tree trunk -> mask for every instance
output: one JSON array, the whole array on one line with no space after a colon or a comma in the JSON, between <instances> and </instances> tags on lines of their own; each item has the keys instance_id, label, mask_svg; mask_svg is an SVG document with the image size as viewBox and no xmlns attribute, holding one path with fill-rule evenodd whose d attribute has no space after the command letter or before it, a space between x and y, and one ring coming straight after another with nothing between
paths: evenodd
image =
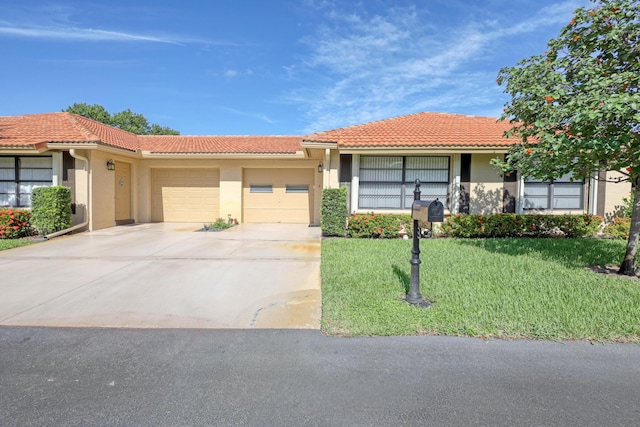
<instances>
[{"instance_id":1,"label":"tree trunk","mask_svg":"<svg viewBox=\"0 0 640 427\"><path fill-rule=\"evenodd\" d=\"M634 182L633 193L634 191L634 202L632 208L631 224L628 242L625 256L619 269L618 274L633 276L636 274L636 269L635 265L640 233L640 185L638 185L638 176L631 182Z\"/></svg>"}]
</instances>

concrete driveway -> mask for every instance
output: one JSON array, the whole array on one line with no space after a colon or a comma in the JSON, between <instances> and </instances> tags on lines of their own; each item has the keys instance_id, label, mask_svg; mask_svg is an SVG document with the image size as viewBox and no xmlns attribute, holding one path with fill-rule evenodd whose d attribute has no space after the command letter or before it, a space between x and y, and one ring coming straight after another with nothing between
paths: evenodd
<instances>
[{"instance_id":1,"label":"concrete driveway","mask_svg":"<svg viewBox=\"0 0 640 427\"><path fill-rule=\"evenodd\" d=\"M320 229L297 224L243 224L222 232L198 232L202 224L181 224L157 223L116 227L59 238L33 245L0 252L0 325L87 327L176 328L278 328L319 329L321 304L320 279Z\"/></svg>"}]
</instances>

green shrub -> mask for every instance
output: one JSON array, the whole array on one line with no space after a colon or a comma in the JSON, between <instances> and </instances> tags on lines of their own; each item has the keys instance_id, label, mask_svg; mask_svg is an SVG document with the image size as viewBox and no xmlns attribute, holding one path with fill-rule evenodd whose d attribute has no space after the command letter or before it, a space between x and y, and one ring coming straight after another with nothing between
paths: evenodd
<instances>
[{"instance_id":1,"label":"green shrub","mask_svg":"<svg viewBox=\"0 0 640 427\"><path fill-rule=\"evenodd\" d=\"M633 206L635 197L635 193L632 191L629 198L624 198L622 199L623 203L623 207L622 214L624 217L631 218L632 214Z\"/></svg>"},{"instance_id":2,"label":"green shrub","mask_svg":"<svg viewBox=\"0 0 640 427\"><path fill-rule=\"evenodd\" d=\"M31 198L32 204L32 223L41 234L45 235L69 228L71 225L71 190L67 187L57 186L51 187L41 187L33 189Z\"/></svg>"},{"instance_id":3,"label":"green shrub","mask_svg":"<svg viewBox=\"0 0 640 427\"><path fill-rule=\"evenodd\" d=\"M32 230L30 224L30 214L28 211L13 209L0 209L0 239L18 239L30 235Z\"/></svg>"},{"instance_id":4,"label":"green shrub","mask_svg":"<svg viewBox=\"0 0 640 427\"><path fill-rule=\"evenodd\" d=\"M356 238L373 238L394 239L399 237L402 230L408 234L406 235L412 236L412 229L413 221L410 214L371 214L355 214L350 217L348 223L348 236Z\"/></svg>"},{"instance_id":5,"label":"green shrub","mask_svg":"<svg viewBox=\"0 0 640 427\"><path fill-rule=\"evenodd\" d=\"M628 239L629 237L631 221L631 218L624 217L624 218L616 217L612 223L606 225L603 231L603 235L608 238L617 239Z\"/></svg>"},{"instance_id":6,"label":"green shrub","mask_svg":"<svg viewBox=\"0 0 640 427\"><path fill-rule=\"evenodd\" d=\"M344 237L346 232L346 227L348 214L347 205L347 190L345 186L340 188L336 188L324 189L322 193L321 214L321 229L324 236L337 236Z\"/></svg>"},{"instance_id":7,"label":"green shrub","mask_svg":"<svg viewBox=\"0 0 640 427\"><path fill-rule=\"evenodd\" d=\"M598 216L584 214L574 215L513 214L499 214L479 215L459 214L449 217L441 226L442 233L453 237L471 238L488 237L553 237L561 235L565 237L575 237L594 236L601 226L602 218Z\"/></svg>"}]
</instances>

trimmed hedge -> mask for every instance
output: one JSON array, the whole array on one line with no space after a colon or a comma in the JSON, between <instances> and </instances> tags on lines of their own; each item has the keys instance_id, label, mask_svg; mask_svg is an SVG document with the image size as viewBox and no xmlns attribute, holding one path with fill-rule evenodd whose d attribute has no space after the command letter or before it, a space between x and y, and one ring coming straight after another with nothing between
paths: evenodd
<instances>
[{"instance_id":1,"label":"trimmed hedge","mask_svg":"<svg viewBox=\"0 0 640 427\"><path fill-rule=\"evenodd\" d=\"M45 235L69 228L71 225L71 192L70 188L61 186L54 186L52 187L41 187L33 189L31 197L32 207L32 223L41 234Z\"/></svg>"},{"instance_id":2,"label":"trimmed hedge","mask_svg":"<svg viewBox=\"0 0 640 427\"><path fill-rule=\"evenodd\" d=\"M4 209L0 209L0 239L18 239L30 235L32 230L30 223L30 212L28 211L13 209Z\"/></svg>"},{"instance_id":3,"label":"trimmed hedge","mask_svg":"<svg viewBox=\"0 0 640 427\"><path fill-rule=\"evenodd\" d=\"M562 236L570 238L590 236L595 236L601 226L603 219L599 216L583 214L573 215L514 214L495 214L483 215L460 214L449 217L441 226L441 231L446 235L453 237L471 238L486 237L555 237Z\"/></svg>"},{"instance_id":4,"label":"trimmed hedge","mask_svg":"<svg viewBox=\"0 0 640 427\"><path fill-rule=\"evenodd\" d=\"M413 221L410 214L371 214L356 214L349 217L348 226L348 233L349 237L358 238L371 238L394 239L399 237L402 230L409 236L412 236L412 229Z\"/></svg>"},{"instance_id":5,"label":"trimmed hedge","mask_svg":"<svg viewBox=\"0 0 640 427\"><path fill-rule=\"evenodd\" d=\"M337 236L344 237L346 233L346 227L348 214L347 203L347 190L345 186L340 188L334 188L324 189L322 193L321 214L321 229L324 236Z\"/></svg>"}]
</instances>

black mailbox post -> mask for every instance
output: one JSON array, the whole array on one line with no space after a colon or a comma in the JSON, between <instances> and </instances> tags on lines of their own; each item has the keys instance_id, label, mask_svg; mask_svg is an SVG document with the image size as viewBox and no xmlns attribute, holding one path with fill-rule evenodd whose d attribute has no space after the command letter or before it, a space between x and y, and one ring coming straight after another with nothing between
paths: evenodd
<instances>
[{"instance_id":1,"label":"black mailbox post","mask_svg":"<svg viewBox=\"0 0 640 427\"><path fill-rule=\"evenodd\" d=\"M419 245L419 232L418 234L419 221L429 220L428 216L432 203L420 200L421 193L420 188L420 181L416 179L414 193L414 202L412 206L413 230L413 240L412 257L410 261L411 266L410 289L405 300L410 304L424 308L428 307L432 304L423 298L420 292L420 288L419 267L421 263L419 256L420 252ZM434 207L434 218L436 216Z\"/></svg>"}]
</instances>

